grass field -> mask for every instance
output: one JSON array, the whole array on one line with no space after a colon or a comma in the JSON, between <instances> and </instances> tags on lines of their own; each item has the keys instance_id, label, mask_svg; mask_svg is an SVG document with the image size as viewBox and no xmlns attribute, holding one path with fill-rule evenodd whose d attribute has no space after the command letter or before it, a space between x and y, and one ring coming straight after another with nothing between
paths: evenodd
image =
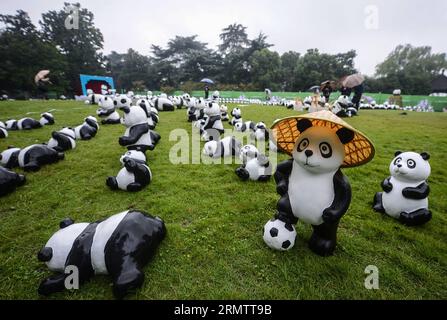
<instances>
[{"instance_id":1,"label":"grass field","mask_svg":"<svg viewBox=\"0 0 447 320\"><path fill-rule=\"evenodd\" d=\"M127 297L134 299L447 299L447 165L447 113L409 113L405 117L396 111L362 111L360 116L347 121L370 137L376 145L376 158L362 167L343 170L351 182L353 197L350 208L341 222L338 235L339 242L334 256L326 258L316 256L306 246L312 227L299 223L297 229L298 236L294 248L286 252L273 252L263 242L261 232L264 224L274 213L278 197L273 180L267 183L241 182L234 173L235 165L172 165L168 158L169 150L176 143L168 139L171 129L182 128L192 132L183 110L160 114L160 123L157 129L163 139L153 152L148 152L148 161L153 174L153 183L140 193L111 192L105 185L106 176L117 174L120 168L119 157L124 150L118 143L118 138L124 131L123 125L102 126L96 138L90 141L78 141L76 150L67 151L65 160L27 175L27 184L12 194L0 199L0 299L39 299L37 288L41 280L50 274L45 265L37 261L36 254L58 227L59 221L68 216L78 222L98 220L130 208L137 208L162 217L166 222L168 233L155 258L145 269L146 280L143 287ZM430 202L433 218L427 225L409 229L390 218L371 211L371 203L375 192L380 190L380 183L388 174L388 166L396 150L428 151L431 155ZM95 113L95 107L75 102L44 101L22 102L0 102L0 120L23 117L28 112L38 112L30 115L38 119L38 113L55 108L56 125L26 132L11 132L9 138L0 140L0 151L11 145L21 147L48 140L52 131L64 126L80 124L85 116ZM97 276L77 290L53 295L49 299L112 299L111 280L104 276ZM296 113L279 107L242 106L243 120L264 121L269 125L275 119ZM378 266L380 274L380 290L364 289L365 268L368 264ZM286 159L286 155L279 155L280 160Z\"/></svg>"}]
</instances>

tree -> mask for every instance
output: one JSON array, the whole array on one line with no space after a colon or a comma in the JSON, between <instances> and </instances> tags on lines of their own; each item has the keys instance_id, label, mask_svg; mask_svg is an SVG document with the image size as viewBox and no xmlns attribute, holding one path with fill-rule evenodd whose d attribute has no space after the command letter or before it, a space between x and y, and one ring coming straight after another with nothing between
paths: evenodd
<instances>
[{"instance_id":1,"label":"tree","mask_svg":"<svg viewBox=\"0 0 447 320\"><path fill-rule=\"evenodd\" d=\"M79 73L96 74L104 73L105 69L105 60L100 50L103 50L103 36L101 32L94 24L94 17L93 13L86 9L81 7L80 3L64 3L63 9L59 11L52 10L46 13L42 14L42 20L39 22L41 26L44 39L54 45L66 58L68 64L67 73L67 77L73 89L78 86L79 78ZM78 22L77 28L66 28L67 12L73 11L77 12Z\"/></svg>"},{"instance_id":2,"label":"tree","mask_svg":"<svg viewBox=\"0 0 447 320\"><path fill-rule=\"evenodd\" d=\"M280 57L278 53L265 48L254 52L250 58L251 72L252 81L259 90L264 90L265 88L269 88L277 91L280 87L280 73L281 61Z\"/></svg>"},{"instance_id":3,"label":"tree","mask_svg":"<svg viewBox=\"0 0 447 320\"><path fill-rule=\"evenodd\" d=\"M397 46L388 56L385 61L376 66L376 76L382 83L381 91L390 92L394 89L399 88L406 94L429 94L431 91L431 82L441 70L447 67L446 53L440 53L436 54L431 52L432 48L428 46L416 47L407 44Z\"/></svg>"},{"instance_id":4,"label":"tree","mask_svg":"<svg viewBox=\"0 0 447 320\"><path fill-rule=\"evenodd\" d=\"M223 55L227 55L227 54L236 50L239 50L245 47L249 44L248 36L246 32L247 28L240 24L234 23L223 29L221 34L219 36L222 42L219 46L219 50Z\"/></svg>"},{"instance_id":5,"label":"tree","mask_svg":"<svg viewBox=\"0 0 447 320\"><path fill-rule=\"evenodd\" d=\"M300 53L293 51L289 51L284 53L281 57L281 71L282 85L282 89L286 91L292 91L296 88L295 79L295 75L299 59L300 59Z\"/></svg>"}]
</instances>

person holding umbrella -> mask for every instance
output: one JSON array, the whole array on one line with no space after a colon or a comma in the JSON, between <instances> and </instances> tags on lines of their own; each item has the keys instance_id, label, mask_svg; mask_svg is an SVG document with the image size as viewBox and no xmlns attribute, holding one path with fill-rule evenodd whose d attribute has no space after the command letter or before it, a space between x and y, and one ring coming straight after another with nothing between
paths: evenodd
<instances>
[{"instance_id":1,"label":"person holding umbrella","mask_svg":"<svg viewBox=\"0 0 447 320\"><path fill-rule=\"evenodd\" d=\"M322 83L320 89L322 93L325 98L325 99L328 104L330 96L333 91L334 83L333 81L327 80Z\"/></svg>"},{"instance_id":2,"label":"person holding umbrella","mask_svg":"<svg viewBox=\"0 0 447 320\"><path fill-rule=\"evenodd\" d=\"M350 96L351 92L354 91L354 95L352 99L352 102L357 110L359 109L361 99L364 89L363 83L365 79L364 80L364 76L359 73L355 74L353 74L345 77L340 81L341 83L341 88L340 90L343 96L344 95Z\"/></svg>"},{"instance_id":3,"label":"person holding umbrella","mask_svg":"<svg viewBox=\"0 0 447 320\"><path fill-rule=\"evenodd\" d=\"M205 91L205 99L208 99L209 97L209 86L207 85L211 84L215 84L214 83L211 79L205 78L200 81L201 82L206 84L204 89Z\"/></svg>"}]
</instances>

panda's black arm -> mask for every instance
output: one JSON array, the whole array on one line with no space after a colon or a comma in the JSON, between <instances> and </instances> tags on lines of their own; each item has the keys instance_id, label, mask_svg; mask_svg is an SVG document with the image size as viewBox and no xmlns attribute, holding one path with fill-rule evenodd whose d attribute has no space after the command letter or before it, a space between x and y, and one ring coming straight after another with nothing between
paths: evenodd
<instances>
[{"instance_id":1,"label":"panda's black arm","mask_svg":"<svg viewBox=\"0 0 447 320\"><path fill-rule=\"evenodd\" d=\"M40 285L39 284L38 292L40 295L44 295L46 296L50 294L63 291L65 288L65 282L66 276L64 273L60 273L53 276L49 277L42 281Z\"/></svg>"},{"instance_id":2,"label":"panda's black arm","mask_svg":"<svg viewBox=\"0 0 447 320\"><path fill-rule=\"evenodd\" d=\"M349 207L351 200L351 188L348 180L339 169L335 174L333 179L334 189L334 199L330 207L326 208L323 212L323 218L324 222L329 223L333 223L338 221L342 217Z\"/></svg>"},{"instance_id":3,"label":"panda's black arm","mask_svg":"<svg viewBox=\"0 0 447 320\"><path fill-rule=\"evenodd\" d=\"M133 144L137 142L141 137L144 134L149 132L149 126L147 122L145 123L139 124L131 127L130 131L129 132L129 136L123 136L119 138L119 144L123 146Z\"/></svg>"},{"instance_id":4,"label":"panda's black arm","mask_svg":"<svg viewBox=\"0 0 447 320\"><path fill-rule=\"evenodd\" d=\"M277 185L276 189L278 194L283 195L288 192L288 183L289 177L291 173L293 165L293 159L289 159L278 164L274 176L275 181Z\"/></svg>"},{"instance_id":5,"label":"panda's black arm","mask_svg":"<svg viewBox=\"0 0 447 320\"><path fill-rule=\"evenodd\" d=\"M409 187L402 189L402 193L405 198L417 200L424 199L428 197L430 190L429 185L425 182L422 183L416 187Z\"/></svg>"},{"instance_id":6,"label":"panda's black arm","mask_svg":"<svg viewBox=\"0 0 447 320\"><path fill-rule=\"evenodd\" d=\"M114 112L116 110L114 109L106 110L102 109L98 109L97 111L97 115L100 116L108 116Z\"/></svg>"},{"instance_id":7,"label":"panda's black arm","mask_svg":"<svg viewBox=\"0 0 447 320\"><path fill-rule=\"evenodd\" d=\"M206 130L212 128L215 122L221 119L221 116L217 115L218 116L212 116L208 118L208 120L203 129Z\"/></svg>"},{"instance_id":8,"label":"panda's black arm","mask_svg":"<svg viewBox=\"0 0 447 320\"><path fill-rule=\"evenodd\" d=\"M384 192L389 193L391 190L392 192L393 187L392 183L390 181L391 177L389 177L384 180L383 181L381 185Z\"/></svg>"}]
</instances>

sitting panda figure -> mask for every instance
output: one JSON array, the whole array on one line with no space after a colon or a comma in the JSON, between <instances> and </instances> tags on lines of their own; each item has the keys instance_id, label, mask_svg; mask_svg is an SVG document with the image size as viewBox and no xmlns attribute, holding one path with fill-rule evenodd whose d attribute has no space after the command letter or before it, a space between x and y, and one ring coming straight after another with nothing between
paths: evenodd
<instances>
[{"instance_id":1,"label":"sitting panda figure","mask_svg":"<svg viewBox=\"0 0 447 320\"><path fill-rule=\"evenodd\" d=\"M256 141L268 141L269 139L269 131L266 126L264 122L258 122L255 126L255 130L253 134L253 139Z\"/></svg>"},{"instance_id":2,"label":"sitting panda figure","mask_svg":"<svg viewBox=\"0 0 447 320\"><path fill-rule=\"evenodd\" d=\"M244 145L240 150L239 157L242 164L245 164L252 159L256 158L259 153L258 149L253 145L249 145Z\"/></svg>"},{"instance_id":3,"label":"sitting panda figure","mask_svg":"<svg viewBox=\"0 0 447 320\"><path fill-rule=\"evenodd\" d=\"M76 223L68 217L60 222L60 229L54 233L37 255L38 261L45 262L50 271L58 273L42 281L37 292L42 295L46 295L65 290L65 280L68 275L64 272L67 266L77 266L79 274L79 283L81 284L87 281L96 274L107 274L111 276L113 283L113 292L116 298L121 299L131 290L141 287L144 281L143 267L154 257L157 248L166 235L165 223L160 218L152 216L145 212L137 210L130 210L113 215L106 219L91 223Z\"/></svg>"},{"instance_id":4,"label":"sitting panda figure","mask_svg":"<svg viewBox=\"0 0 447 320\"><path fill-rule=\"evenodd\" d=\"M0 122L0 138L4 138L8 137L8 132L5 124L1 121Z\"/></svg>"},{"instance_id":5,"label":"sitting panda figure","mask_svg":"<svg viewBox=\"0 0 447 320\"><path fill-rule=\"evenodd\" d=\"M175 96L172 101L176 108L178 109L182 109L182 107L186 105L186 101L184 100L182 96Z\"/></svg>"},{"instance_id":6,"label":"sitting panda figure","mask_svg":"<svg viewBox=\"0 0 447 320\"><path fill-rule=\"evenodd\" d=\"M59 131L53 131L51 135L53 135L52 136L48 142L47 145L51 148L59 152L68 150L73 149L76 147L76 141L75 143L76 137L75 130L72 130L74 129L67 127L65 127Z\"/></svg>"},{"instance_id":7,"label":"sitting panda figure","mask_svg":"<svg viewBox=\"0 0 447 320\"><path fill-rule=\"evenodd\" d=\"M119 138L119 144L122 146L126 146L128 150L138 150L144 152L148 150L153 150L156 144L160 138L159 134L154 131L151 131L147 122L147 116L145 112L142 108L138 106L134 106L128 107L122 107L124 114L122 120L122 124L127 127L124 135Z\"/></svg>"},{"instance_id":8,"label":"sitting panda figure","mask_svg":"<svg viewBox=\"0 0 447 320\"><path fill-rule=\"evenodd\" d=\"M204 118L205 114L204 110L206 106L206 103L204 99L200 98L198 99L191 99L187 110L188 122L192 122L200 120Z\"/></svg>"},{"instance_id":9,"label":"sitting panda figure","mask_svg":"<svg viewBox=\"0 0 447 320\"><path fill-rule=\"evenodd\" d=\"M121 94L113 99L113 103L116 109L120 109L124 107L130 107L132 104L132 99L129 95Z\"/></svg>"},{"instance_id":10,"label":"sitting panda figure","mask_svg":"<svg viewBox=\"0 0 447 320\"><path fill-rule=\"evenodd\" d=\"M203 125L200 129L200 133L202 137L205 141L211 140L218 139L224 131L223 122L222 124L221 117L220 108L218 104L214 102L209 102L204 110L206 117L205 121Z\"/></svg>"},{"instance_id":11,"label":"sitting panda figure","mask_svg":"<svg viewBox=\"0 0 447 320\"><path fill-rule=\"evenodd\" d=\"M212 99L213 101L217 101L218 100L220 96L220 92L216 90L215 90L212 95Z\"/></svg>"},{"instance_id":12,"label":"sitting panda figure","mask_svg":"<svg viewBox=\"0 0 447 320\"><path fill-rule=\"evenodd\" d=\"M156 108L160 111L174 111L175 109L174 105L172 101L168 99L166 95L164 96L160 95L160 97L154 99L153 101L155 108Z\"/></svg>"},{"instance_id":13,"label":"sitting panda figure","mask_svg":"<svg viewBox=\"0 0 447 320\"><path fill-rule=\"evenodd\" d=\"M395 153L395 157L389 166L390 176L382 182L382 188L384 192L380 192L375 194L373 209L397 219L406 225L410 226L421 225L426 223L431 220L432 216L431 212L428 208L428 197L430 189L426 181L430 175L431 169L428 161L430 157L428 153L424 152L420 154L413 152L401 152L399 151Z\"/></svg>"},{"instance_id":14,"label":"sitting panda figure","mask_svg":"<svg viewBox=\"0 0 447 320\"><path fill-rule=\"evenodd\" d=\"M221 105L220 108L221 116L221 120L224 121L229 121L228 111L228 107L224 105Z\"/></svg>"},{"instance_id":15,"label":"sitting panda figure","mask_svg":"<svg viewBox=\"0 0 447 320\"><path fill-rule=\"evenodd\" d=\"M292 159L284 161L278 165L274 176L277 186L277 192L281 197L277 204L277 212L274 220L269 221L264 228L264 241L269 247L279 250L289 250L293 245L296 232L294 226L300 218L303 222L313 225L313 233L309 242L309 248L318 255L325 256L332 254L336 246L336 236L339 221L348 209L351 199L351 188L348 181L339 168L343 164L345 156L345 144L354 139L354 132L346 127L342 127L335 131L326 126L314 125L308 118L297 119L297 128L300 133L292 150ZM289 235L288 239L280 242L284 235Z\"/></svg>"},{"instance_id":16,"label":"sitting panda figure","mask_svg":"<svg viewBox=\"0 0 447 320\"><path fill-rule=\"evenodd\" d=\"M12 192L17 188L15 187L22 186L25 182L26 180L24 175L18 174L7 169L2 167L0 167L0 197L8 194Z\"/></svg>"},{"instance_id":17,"label":"sitting panda figure","mask_svg":"<svg viewBox=\"0 0 447 320\"><path fill-rule=\"evenodd\" d=\"M29 130L38 128L42 127L41 123L38 121L34 119L27 117L25 118L23 118L17 121L17 128L20 130Z\"/></svg>"},{"instance_id":18,"label":"sitting panda figure","mask_svg":"<svg viewBox=\"0 0 447 320\"><path fill-rule=\"evenodd\" d=\"M235 130L239 132L247 132L254 133L256 129L256 127L255 123L251 121L246 121L248 122L237 122L234 126Z\"/></svg>"},{"instance_id":19,"label":"sitting panda figure","mask_svg":"<svg viewBox=\"0 0 447 320\"><path fill-rule=\"evenodd\" d=\"M96 118L92 116L89 116L84 119L84 123L74 128L75 135L76 139L83 140L89 140L94 137L99 129L99 126Z\"/></svg>"},{"instance_id":20,"label":"sitting panda figure","mask_svg":"<svg viewBox=\"0 0 447 320\"><path fill-rule=\"evenodd\" d=\"M106 183L110 188L115 190L120 189L126 191L134 192L142 190L146 186L151 182L152 178L152 174L150 169L146 163L146 158L143 152L135 150L130 150L120 158L120 161L124 167L121 169L116 177L107 177Z\"/></svg>"},{"instance_id":21,"label":"sitting panda figure","mask_svg":"<svg viewBox=\"0 0 447 320\"><path fill-rule=\"evenodd\" d=\"M233 136L223 138L222 140L213 140L206 143L203 148L202 153L212 158L221 158L230 156L234 156L240 153L241 142Z\"/></svg>"},{"instance_id":22,"label":"sitting panda figure","mask_svg":"<svg viewBox=\"0 0 447 320\"><path fill-rule=\"evenodd\" d=\"M99 104L99 102L103 97L103 96L99 94L95 94L92 89L87 89L87 99L85 102L92 105Z\"/></svg>"},{"instance_id":23,"label":"sitting panda figure","mask_svg":"<svg viewBox=\"0 0 447 320\"><path fill-rule=\"evenodd\" d=\"M55 123L54 118L54 117L51 113L47 112L45 112L41 114L41 117L39 121L41 125L41 126L48 125L53 125Z\"/></svg>"},{"instance_id":24,"label":"sitting panda figure","mask_svg":"<svg viewBox=\"0 0 447 320\"><path fill-rule=\"evenodd\" d=\"M150 129L152 130L155 129L156 126L158 122L158 114L153 115L155 114L152 111L150 103L145 99L139 99L136 104L136 105L141 107L145 112L147 117L147 121Z\"/></svg>"},{"instance_id":25,"label":"sitting panda figure","mask_svg":"<svg viewBox=\"0 0 447 320\"><path fill-rule=\"evenodd\" d=\"M102 124L119 124L120 122L120 116L118 112L116 112L115 107L114 101L111 97L105 96L98 103L99 107L96 112L99 117L103 118L101 121Z\"/></svg>"},{"instance_id":26,"label":"sitting panda figure","mask_svg":"<svg viewBox=\"0 0 447 320\"><path fill-rule=\"evenodd\" d=\"M38 171L42 165L54 163L60 160L64 159L64 152L58 152L44 144L35 144L22 149L11 147L1 153L0 161L3 166L10 169L19 166L26 171Z\"/></svg>"},{"instance_id":27,"label":"sitting panda figure","mask_svg":"<svg viewBox=\"0 0 447 320\"><path fill-rule=\"evenodd\" d=\"M234 108L231 112L232 118L229 123L230 125L235 126L236 123L242 122L241 112L240 108Z\"/></svg>"},{"instance_id":28,"label":"sitting panda figure","mask_svg":"<svg viewBox=\"0 0 447 320\"><path fill-rule=\"evenodd\" d=\"M10 120L5 121L6 129L9 130L13 131L18 130L17 124L17 120L13 119L8 119Z\"/></svg>"},{"instance_id":29,"label":"sitting panda figure","mask_svg":"<svg viewBox=\"0 0 447 320\"><path fill-rule=\"evenodd\" d=\"M272 174L272 166L269 160L266 156L262 154L256 153L255 157L251 158L244 164L240 167L235 170L235 172L241 180L245 181L249 179L255 181L259 181L263 182L269 180Z\"/></svg>"},{"instance_id":30,"label":"sitting panda figure","mask_svg":"<svg viewBox=\"0 0 447 320\"><path fill-rule=\"evenodd\" d=\"M342 95L337 99L332 108L332 112L335 114L339 117L351 117L357 115L357 111L354 107L353 103L351 101L348 96L344 95Z\"/></svg>"}]
</instances>

